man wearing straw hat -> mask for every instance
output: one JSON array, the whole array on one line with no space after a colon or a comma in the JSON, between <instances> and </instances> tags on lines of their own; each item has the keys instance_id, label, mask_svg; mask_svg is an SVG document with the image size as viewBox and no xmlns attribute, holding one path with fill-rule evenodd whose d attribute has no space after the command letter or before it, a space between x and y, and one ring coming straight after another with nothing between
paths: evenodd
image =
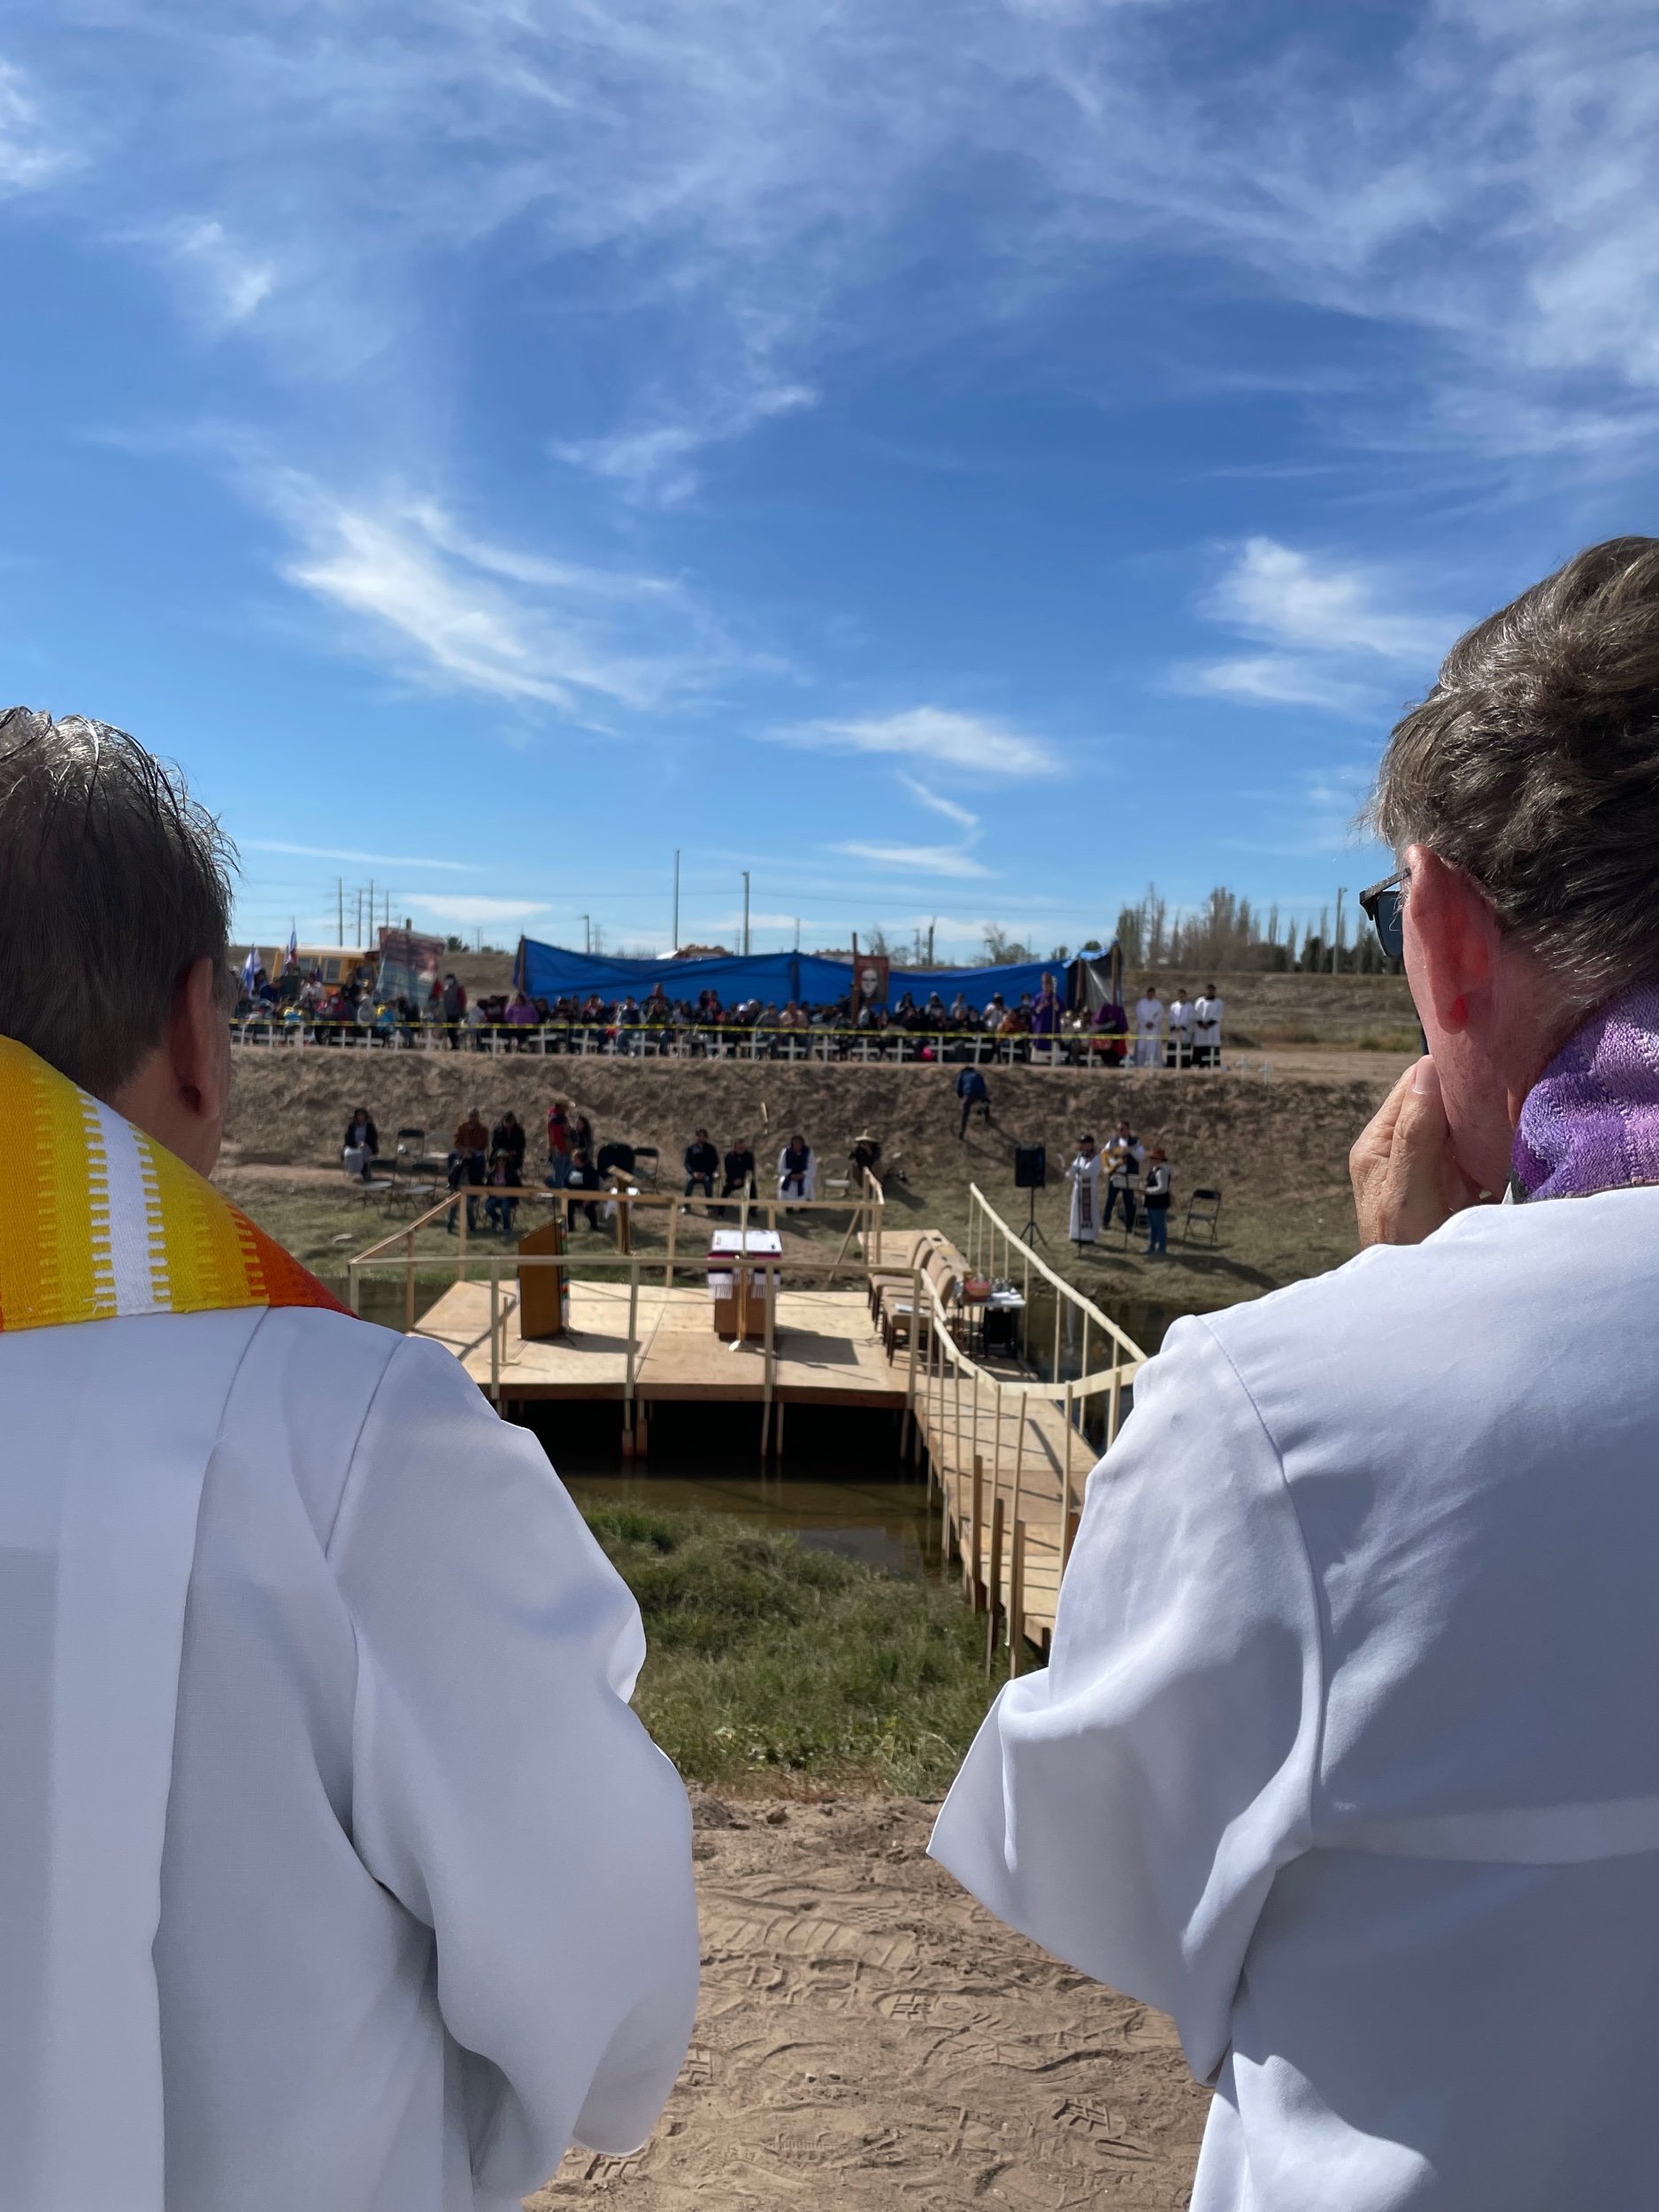
<instances>
[{"instance_id":1,"label":"man wearing straw hat","mask_svg":"<svg viewBox=\"0 0 1659 2212\"><path fill-rule=\"evenodd\" d=\"M527 1433L502 1424L444 1349L362 1324L211 1186L228 1096L226 845L176 778L118 729L17 709L0 715L0 939L8 952L0 1088L8 1177L0 1204L0 1407L8 1447L0 1498L0 2207L21 2212L505 2212L551 2173L570 2139L622 2153L646 2134L680 2067L695 2004L697 1951L684 1791L626 1705L643 1648L637 1611Z\"/></svg>"}]
</instances>

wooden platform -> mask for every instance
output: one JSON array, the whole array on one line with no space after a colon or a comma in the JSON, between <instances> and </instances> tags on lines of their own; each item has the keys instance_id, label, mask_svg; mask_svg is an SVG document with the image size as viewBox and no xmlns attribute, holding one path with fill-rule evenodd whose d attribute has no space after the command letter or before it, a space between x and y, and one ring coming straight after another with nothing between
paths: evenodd
<instances>
[{"instance_id":1,"label":"wooden platform","mask_svg":"<svg viewBox=\"0 0 1659 2212\"><path fill-rule=\"evenodd\" d=\"M906 1401L907 1363L888 1363L862 1289L785 1289L779 1294L775 1336L777 1402L902 1409ZM502 1325L497 1391L502 1401L572 1398L622 1400L626 1394L629 1302L627 1284L581 1281L572 1284L571 1329L559 1338L526 1342L518 1333L516 1288L509 1280L499 1293ZM730 1344L715 1335L707 1289L641 1285L635 1311L634 1396L641 1402L764 1402L764 1350L758 1343ZM491 1388L490 1292L488 1283L460 1283L447 1290L417 1325L416 1333L445 1344L482 1389Z\"/></svg>"}]
</instances>

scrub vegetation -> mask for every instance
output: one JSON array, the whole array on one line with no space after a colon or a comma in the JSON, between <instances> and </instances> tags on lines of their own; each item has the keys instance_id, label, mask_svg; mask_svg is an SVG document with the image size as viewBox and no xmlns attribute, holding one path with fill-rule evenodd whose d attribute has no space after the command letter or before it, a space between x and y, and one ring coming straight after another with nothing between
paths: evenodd
<instances>
[{"instance_id":1,"label":"scrub vegetation","mask_svg":"<svg viewBox=\"0 0 1659 2212\"><path fill-rule=\"evenodd\" d=\"M598 1503L587 1509L588 1524L640 1601L650 1651L634 1701L647 1726L687 1778L728 1791L747 1788L773 1795L864 1786L927 1796L947 1786L990 1700L984 1669L985 1625L949 1588L886 1573L727 1517Z\"/></svg>"}]
</instances>

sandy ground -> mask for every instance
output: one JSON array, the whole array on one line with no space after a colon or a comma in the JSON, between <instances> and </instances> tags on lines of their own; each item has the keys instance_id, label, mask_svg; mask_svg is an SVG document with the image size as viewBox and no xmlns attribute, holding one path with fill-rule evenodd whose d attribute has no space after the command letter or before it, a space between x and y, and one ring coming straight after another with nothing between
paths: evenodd
<instances>
[{"instance_id":1,"label":"sandy ground","mask_svg":"<svg viewBox=\"0 0 1659 2212\"><path fill-rule=\"evenodd\" d=\"M537 2212L604 2200L633 2212L734 2207L816 2212L985 2203L1045 2212L1110 2205L1125 2212L1187 2204L1209 2095L1190 2079L1168 2020L1068 1970L992 1919L923 1855L933 1809L902 1799L730 1806L695 1795L703 1956L703 2001L694 2048L655 2139L636 2156L618 2161L573 2151L549 2187L526 2201Z\"/></svg>"}]
</instances>

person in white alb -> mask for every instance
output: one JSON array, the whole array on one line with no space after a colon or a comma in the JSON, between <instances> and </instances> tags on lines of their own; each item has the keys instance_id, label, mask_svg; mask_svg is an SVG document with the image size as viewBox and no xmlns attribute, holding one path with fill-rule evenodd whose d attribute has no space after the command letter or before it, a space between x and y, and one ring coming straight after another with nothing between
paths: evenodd
<instances>
[{"instance_id":1,"label":"person in white alb","mask_svg":"<svg viewBox=\"0 0 1659 2212\"><path fill-rule=\"evenodd\" d=\"M1659 2062L1659 1383L1652 1348L1659 1241L1659 538L1592 547L1455 646L1429 697L1395 727L1372 813L1402 871L1364 895L1386 950L1402 954L1430 1054L1403 1075L1351 1156L1363 1252L1335 1272L1171 1330L1115 1447L1091 1478L1046 1671L1011 1683L987 1719L940 1816L932 1849L985 1903L1076 1967L1172 2014L1194 2073L1216 2087L1191 2202L1194 2212L1637 2212L1659 2201L1652 2084Z\"/></svg>"},{"instance_id":2,"label":"person in white alb","mask_svg":"<svg viewBox=\"0 0 1659 2212\"><path fill-rule=\"evenodd\" d=\"M1079 1246L1097 1240L1101 1221L1100 1196L1103 1162L1091 1133L1079 1136L1078 1151L1064 1172L1071 1187L1067 1235Z\"/></svg>"},{"instance_id":3,"label":"person in white alb","mask_svg":"<svg viewBox=\"0 0 1659 2212\"><path fill-rule=\"evenodd\" d=\"M1193 1033L1194 1064L1211 1068L1219 1067L1220 1058L1221 1024L1225 1011L1224 1000L1211 982L1194 1003Z\"/></svg>"},{"instance_id":4,"label":"person in white alb","mask_svg":"<svg viewBox=\"0 0 1659 2212\"><path fill-rule=\"evenodd\" d=\"M1134 1064L1139 1067L1157 1067L1163 1063L1163 1033L1166 1011L1155 984L1148 983L1133 1009L1135 1030Z\"/></svg>"},{"instance_id":5,"label":"person in white alb","mask_svg":"<svg viewBox=\"0 0 1659 2212\"><path fill-rule=\"evenodd\" d=\"M506 2212L549 2176L571 2139L620 2154L647 2135L681 2064L695 2007L698 1954L685 1791L627 1706L643 1649L639 1614L528 1433L501 1422L448 1351L358 1321L210 1185L228 1096L226 847L174 778L118 729L17 709L0 715L0 932L8 967L0 1024L0 1409L8 1441L0 1500L0 2207L31 2212Z\"/></svg>"},{"instance_id":6,"label":"person in white alb","mask_svg":"<svg viewBox=\"0 0 1659 2212\"><path fill-rule=\"evenodd\" d=\"M1169 1046L1168 1064L1178 1069L1191 1066L1193 1060L1195 1010L1182 984L1169 1005L1167 1017Z\"/></svg>"}]
</instances>

